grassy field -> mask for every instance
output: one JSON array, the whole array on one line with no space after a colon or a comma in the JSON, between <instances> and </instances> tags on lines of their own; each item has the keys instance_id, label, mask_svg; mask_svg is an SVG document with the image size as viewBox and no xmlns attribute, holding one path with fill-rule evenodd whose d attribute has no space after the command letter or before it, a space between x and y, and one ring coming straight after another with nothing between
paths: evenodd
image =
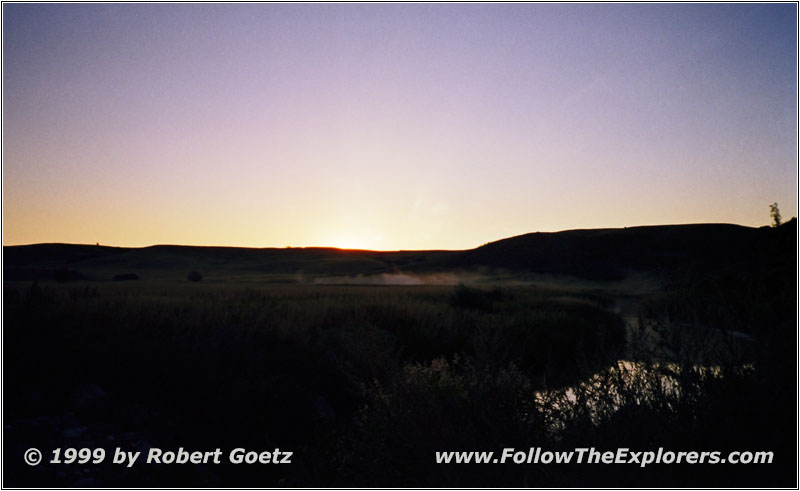
<instances>
[{"instance_id":1,"label":"grassy field","mask_svg":"<svg viewBox=\"0 0 800 491\"><path fill-rule=\"evenodd\" d=\"M419 284L390 284L381 271L322 266L314 278L292 279L292 268L246 276L231 258L196 283L184 279L198 258L160 258L169 266L153 279L129 261L106 266L111 256L47 263L40 256L24 259L17 250L15 273L64 269L82 272L63 281L6 278L3 291L4 397L4 486L638 486L794 486L796 477L796 289L792 257L775 253L751 268L717 268L713 274L671 276L629 271L620 279L481 269L430 270ZM435 464L435 451L501 451L504 447L570 450L579 447L716 451L773 451L775 463L752 465L515 465ZM293 450L292 465L139 465L126 469L109 464L25 466L20 457L26 448L117 448L146 452L150 448ZM111 281L111 274L141 272L140 281ZM152 255L145 266L154 272L159 258ZM419 255L400 258L414 264Z\"/></svg>"}]
</instances>

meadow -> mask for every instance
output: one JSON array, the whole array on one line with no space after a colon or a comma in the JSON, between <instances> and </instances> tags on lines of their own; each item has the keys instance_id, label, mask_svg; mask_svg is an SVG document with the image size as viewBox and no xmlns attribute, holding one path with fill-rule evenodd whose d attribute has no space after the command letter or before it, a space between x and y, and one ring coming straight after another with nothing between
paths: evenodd
<instances>
[{"instance_id":1,"label":"meadow","mask_svg":"<svg viewBox=\"0 0 800 491\"><path fill-rule=\"evenodd\" d=\"M120 282L85 274L61 280L5 280L3 293L4 395L4 486L252 486L256 487L441 486L535 487L614 486L792 486L796 484L796 285L790 255L773 254L756 268L719 269L714 275L628 275L629 281L501 272L469 276L463 270L441 271L439 277L473 279L465 283L394 285L358 278L347 285L337 273L319 276L329 281L294 281L289 273L273 272L272 282L215 272L196 282L175 276ZM694 451L773 451L773 464L733 465L619 465L585 464L535 465L435 464L436 451L498 451L533 447L567 451L577 448ZM278 448L295 452L291 465L141 465L133 466L58 464L27 467L19 457L26 448L115 448L144 451L152 447L206 451L240 447L260 451Z\"/></svg>"}]
</instances>

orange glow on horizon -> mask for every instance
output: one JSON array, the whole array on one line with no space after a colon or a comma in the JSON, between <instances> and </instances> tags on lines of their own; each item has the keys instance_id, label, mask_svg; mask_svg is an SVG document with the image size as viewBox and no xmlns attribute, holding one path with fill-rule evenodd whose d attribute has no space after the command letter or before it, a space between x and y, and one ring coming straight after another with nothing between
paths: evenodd
<instances>
[{"instance_id":1,"label":"orange glow on horizon","mask_svg":"<svg viewBox=\"0 0 800 491\"><path fill-rule=\"evenodd\" d=\"M785 219L797 215L797 8L791 4L484 4L225 4L3 4L3 245L54 242L139 247L162 244L250 247L330 247L387 250L470 249L494 240L539 231L711 222L759 226L770 224L768 205L777 201Z\"/></svg>"}]
</instances>

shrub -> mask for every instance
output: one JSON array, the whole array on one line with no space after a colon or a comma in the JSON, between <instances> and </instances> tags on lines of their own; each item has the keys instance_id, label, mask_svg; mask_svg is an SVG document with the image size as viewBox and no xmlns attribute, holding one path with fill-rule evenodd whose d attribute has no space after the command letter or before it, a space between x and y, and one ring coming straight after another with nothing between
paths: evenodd
<instances>
[{"instance_id":1,"label":"shrub","mask_svg":"<svg viewBox=\"0 0 800 491\"><path fill-rule=\"evenodd\" d=\"M197 282L201 281L203 277L202 274L196 271L193 271L188 274L187 278L188 280L193 282Z\"/></svg>"},{"instance_id":2,"label":"shrub","mask_svg":"<svg viewBox=\"0 0 800 491\"><path fill-rule=\"evenodd\" d=\"M435 464L433 457L435 452L445 450L494 450L505 447L523 448L531 442L542 442L544 427L538 416L535 400L531 397L532 385L526 376L512 365L501 368L479 367L455 357L453 361L440 358L427 363L406 364L398 378L388 385L374 384L367 386L365 404L357 416L358 429L352 441L351 481L366 486L428 486L459 487L467 485L498 486L521 486L526 468L507 469L500 475L481 465L460 465L456 473L452 467Z\"/></svg>"},{"instance_id":3,"label":"shrub","mask_svg":"<svg viewBox=\"0 0 800 491\"><path fill-rule=\"evenodd\" d=\"M456 308L468 310L476 310L490 312L493 307L491 299L483 290L471 288L459 282L450 298L450 304Z\"/></svg>"}]
</instances>

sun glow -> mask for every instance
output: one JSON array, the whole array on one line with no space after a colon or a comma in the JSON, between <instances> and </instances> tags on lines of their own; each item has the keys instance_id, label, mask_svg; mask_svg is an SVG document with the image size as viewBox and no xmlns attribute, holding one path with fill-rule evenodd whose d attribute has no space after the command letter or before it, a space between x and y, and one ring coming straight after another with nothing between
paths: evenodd
<instances>
[{"instance_id":1,"label":"sun glow","mask_svg":"<svg viewBox=\"0 0 800 491\"><path fill-rule=\"evenodd\" d=\"M469 249L490 241L531 232L654 224L719 222L758 226L770 224L768 204L778 202L786 219L797 214L797 8L791 4L558 5L554 4L439 5L99 4L3 3L2 236L4 245L59 242L137 247L164 244L258 247L335 247L377 250Z\"/></svg>"},{"instance_id":2,"label":"sun glow","mask_svg":"<svg viewBox=\"0 0 800 491\"><path fill-rule=\"evenodd\" d=\"M358 237L350 235L351 236L340 236L323 245L342 249L368 249L373 248L368 241Z\"/></svg>"}]
</instances>

